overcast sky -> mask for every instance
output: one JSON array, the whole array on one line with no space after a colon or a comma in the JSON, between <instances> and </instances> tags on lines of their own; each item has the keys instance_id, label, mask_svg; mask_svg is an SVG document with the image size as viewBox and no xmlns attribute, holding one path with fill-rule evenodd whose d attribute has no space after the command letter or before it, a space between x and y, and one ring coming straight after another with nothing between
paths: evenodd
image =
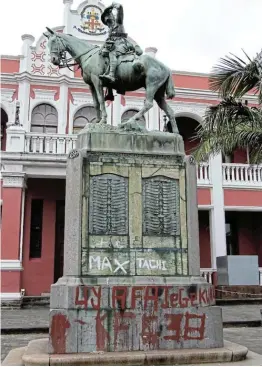
<instances>
[{"instance_id":1,"label":"overcast sky","mask_svg":"<svg viewBox=\"0 0 262 367\"><path fill-rule=\"evenodd\" d=\"M202 72L209 72L213 65L217 62L219 58L231 52L242 57L242 47L252 58L262 49L261 17L262 13L262 0L118 0L124 5L125 15L125 27L128 34L143 48L153 46L158 48L157 57L171 68L175 70ZM0 0L0 30L1 34L0 49L1 54L15 55L20 54L22 42L21 35L27 33L32 34L37 40L46 26L53 27L63 25L63 0ZM73 9L77 8L82 0L74 0ZM112 1L104 0L104 5L109 5Z\"/></svg>"}]
</instances>

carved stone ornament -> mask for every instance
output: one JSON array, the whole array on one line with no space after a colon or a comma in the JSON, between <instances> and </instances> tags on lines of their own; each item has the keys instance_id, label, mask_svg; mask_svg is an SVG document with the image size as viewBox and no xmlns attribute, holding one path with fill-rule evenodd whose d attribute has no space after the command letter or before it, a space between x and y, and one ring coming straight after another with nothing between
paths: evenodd
<instances>
[{"instance_id":1,"label":"carved stone ornament","mask_svg":"<svg viewBox=\"0 0 262 367\"><path fill-rule=\"evenodd\" d=\"M25 175L8 175L5 173L2 174L3 178L3 187L18 188L24 188L26 185Z\"/></svg>"},{"instance_id":2,"label":"carved stone ornament","mask_svg":"<svg viewBox=\"0 0 262 367\"><path fill-rule=\"evenodd\" d=\"M143 179L143 235L163 235L167 236L175 235L179 235L180 231L180 222L179 193L179 184L178 180L168 178L159 176L160 177L155 177Z\"/></svg>"},{"instance_id":3,"label":"carved stone ornament","mask_svg":"<svg viewBox=\"0 0 262 367\"><path fill-rule=\"evenodd\" d=\"M71 151L68 156L69 159L73 159L78 157L79 155L79 151L78 151L75 149Z\"/></svg>"},{"instance_id":4,"label":"carved stone ornament","mask_svg":"<svg viewBox=\"0 0 262 367\"><path fill-rule=\"evenodd\" d=\"M126 178L112 174L102 174L102 175L91 177L90 182L90 199L89 216L90 220L89 225L89 233L95 235L95 234L104 235L127 235L128 231L128 180Z\"/></svg>"}]
</instances>

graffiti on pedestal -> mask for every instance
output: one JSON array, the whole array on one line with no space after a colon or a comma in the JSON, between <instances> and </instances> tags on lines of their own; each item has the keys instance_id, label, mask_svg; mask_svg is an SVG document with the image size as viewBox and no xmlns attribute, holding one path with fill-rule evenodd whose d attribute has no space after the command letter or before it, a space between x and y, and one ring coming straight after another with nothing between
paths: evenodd
<instances>
[{"instance_id":1,"label":"graffiti on pedestal","mask_svg":"<svg viewBox=\"0 0 262 367\"><path fill-rule=\"evenodd\" d=\"M96 335L95 347L96 351L108 351L109 345L113 346L114 350L128 350L128 344L132 339L140 343L140 349L146 348L155 349L159 348L163 342L179 343L192 340L203 341L205 336L207 316L205 312L197 310L197 306L207 306L214 303L214 288L206 288L201 286L177 287L165 285L166 286L115 286L111 288L98 286L79 286L75 287L74 309L78 309L77 318L68 320L64 314L63 317L67 330L75 324L83 331L93 329ZM52 343L55 352L61 353L61 343L56 343L57 338L53 334ZM62 317L59 313L52 316L52 326L57 324L57 319ZM68 331L64 336L67 337Z\"/></svg>"}]
</instances>

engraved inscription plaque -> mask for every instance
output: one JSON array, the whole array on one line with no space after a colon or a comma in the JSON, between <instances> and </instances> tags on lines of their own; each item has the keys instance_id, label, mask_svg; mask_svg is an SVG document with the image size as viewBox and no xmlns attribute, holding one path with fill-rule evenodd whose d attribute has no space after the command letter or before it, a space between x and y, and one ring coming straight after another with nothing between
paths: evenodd
<instances>
[{"instance_id":1,"label":"engraved inscription plaque","mask_svg":"<svg viewBox=\"0 0 262 367\"><path fill-rule=\"evenodd\" d=\"M90 182L90 187L89 226L89 233L92 235L127 235L128 231L128 183L127 178L112 174L104 174L91 177Z\"/></svg>"},{"instance_id":2,"label":"engraved inscription plaque","mask_svg":"<svg viewBox=\"0 0 262 367\"><path fill-rule=\"evenodd\" d=\"M160 176L154 177L143 179L143 234L146 235L178 236L180 233L180 221L179 192L179 184L178 180L168 178Z\"/></svg>"}]
</instances>

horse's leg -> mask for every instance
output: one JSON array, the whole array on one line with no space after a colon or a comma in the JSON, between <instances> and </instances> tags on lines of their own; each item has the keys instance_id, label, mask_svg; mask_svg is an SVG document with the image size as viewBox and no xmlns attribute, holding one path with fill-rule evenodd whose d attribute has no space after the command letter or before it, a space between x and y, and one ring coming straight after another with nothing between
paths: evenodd
<instances>
[{"instance_id":1,"label":"horse's leg","mask_svg":"<svg viewBox=\"0 0 262 367\"><path fill-rule=\"evenodd\" d=\"M98 76L92 74L91 78L95 89L97 98L98 100L100 109L102 113L102 117L99 123L103 123L106 124L107 122L107 114L105 104L104 93L102 83Z\"/></svg>"},{"instance_id":2,"label":"horse's leg","mask_svg":"<svg viewBox=\"0 0 262 367\"><path fill-rule=\"evenodd\" d=\"M172 109L167 103L164 96L165 91L163 88L159 88L161 89L156 93L155 98L156 101L159 107L165 112L168 117L172 128L172 132L175 133L179 133L177 126L175 115L175 114Z\"/></svg>"},{"instance_id":3,"label":"horse's leg","mask_svg":"<svg viewBox=\"0 0 262 367\"><path fill-rule=\"evenodd\" d=\"M93 104L96 111L97 117L96 121L95 121L96 123L100 122L101 118L101 113L100 106L97 95L95 87L91 84L90 87L91 92L93 100Z\"/></svg>"},{"instance_id":4,"label":"horse's leg","mask_svg":"<svg viewBox=\"0 0 262 367\"><path fill-rule=\"evenodd\" d=\"M145 113L149 111L153 106L153 102L155 94L159 87L160 82L159 80L153 83L150 83L150 79L146 84L147 85L146 92L146 99L143 108L131 118L126 122L119 125L121 126L118 126L122 129L129 130L136 130L140 131L144 130L144 127L139 125L137 121L135 120L139 120L142 116L143 117Z\"/></svg>"}]
</instances>

